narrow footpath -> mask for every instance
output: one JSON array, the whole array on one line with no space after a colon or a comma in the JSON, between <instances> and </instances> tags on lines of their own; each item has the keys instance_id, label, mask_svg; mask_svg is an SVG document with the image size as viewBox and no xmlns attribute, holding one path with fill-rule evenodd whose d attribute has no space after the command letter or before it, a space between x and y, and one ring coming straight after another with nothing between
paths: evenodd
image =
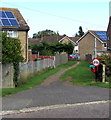
<instances>
[{"instance_id":1,"label":"narrow footpath","mask_svg":"<svg viewBox=\"0 0 111 120\"><path fill-rule=\"evenodd\" d=\"M75 67L80 63L78 62L72 66L65 69L62 69L58 72L53 75L48 77L41 85L46 86L47 86L57 81L60 81L60 76L65 72L70 69L74 68Z\"/></svg>"}]
</instances>

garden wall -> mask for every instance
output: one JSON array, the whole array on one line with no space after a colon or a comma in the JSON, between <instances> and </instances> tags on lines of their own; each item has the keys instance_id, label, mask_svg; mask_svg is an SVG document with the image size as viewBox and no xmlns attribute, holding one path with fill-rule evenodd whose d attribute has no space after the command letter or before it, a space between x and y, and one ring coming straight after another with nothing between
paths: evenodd
<instances>
[{"instance_id":1,"label":"garden wall","mask_svg":"<svg viewBox=\"0 0 111 120\"><path fill-rule=\"evenodd\" d=\"M59 65L64 64L68 62L68 55L67 54L63 54L59 55L59 54L55 56L55 67L57 67Z\"/></svg>"},{"instance_id":2,"label":"garden wall","mask_svg":"<svg viewBox=\"0 0 111 120\"><path fill-rule=\"evenodd\" d=\"M53 68L54 66L54 60L50 59L46 59L38 61L33 61L29 62L19 63L19 67L20 71L19 76L19 84L21 84L25 82L26 82L26 80L35 75L39 72L37 71L40 71L46 68L50 68L48 67Z\"/></svg>"},{"instance_id":3,"label":"garden wall","mask_svg":"<svg viewBox=\"0 0 111 120\"><path fill-rule=\"evenodd\" d=\"M37 71L40 71L46 68L50 68L48 67L52 68L56 67L61 64L67 63L68 61L68 56L64 54L60 55L58 55L54 56L54 59L45 59L37 61L33 61L21 63L19 63L19 70L20 68L19 75L19 84L21 84L25 82L26 82L26 80L35 75L39 72ZM13 66L12 64L8 64L6 65L2 65L2 88L10 88L14 87L13 78L14 71Z\"/></svg>"},{"instance_id":4,"label":"garden wall","mask_svg":"<svg viewBox=\"0 0 111 120\"><path fill-rule=\"evenodd\" d=\"M13 79L14 75L14 71L13 66L12 64L2 64L4 65L0 64L0 68L2 67L2 69L0 69L0 75L1 79L2 78L1 82L2 80L1 84L2 82L2 86L0 86L0 87L5 88L13 88L14 86Z\"/></svg>"}]
</instances>

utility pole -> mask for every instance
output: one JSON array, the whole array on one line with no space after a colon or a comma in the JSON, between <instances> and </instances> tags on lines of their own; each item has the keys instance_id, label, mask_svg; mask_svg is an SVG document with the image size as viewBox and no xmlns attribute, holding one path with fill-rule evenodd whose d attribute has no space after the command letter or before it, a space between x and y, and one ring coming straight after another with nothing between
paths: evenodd
<instances>
[{"instance_id":1,"label":"utility pole","mask_svg":"<svg viewBox=\"0 0 111 120\"><path fill-rule=\"evenodd\" d=\"M97 56L97 48L96 39L95 37L94 44L94 58L98 57Z\"/></svg>"}]
</instances>

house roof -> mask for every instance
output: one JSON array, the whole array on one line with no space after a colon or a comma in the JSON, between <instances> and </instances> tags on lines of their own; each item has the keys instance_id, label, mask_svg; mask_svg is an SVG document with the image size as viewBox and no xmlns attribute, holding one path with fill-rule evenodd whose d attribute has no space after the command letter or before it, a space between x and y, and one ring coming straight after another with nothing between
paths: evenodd
<instances>
[{"instance_id":1,"label":"house roof","mask_svg":"<svg viewBox=\"0 0 111 120\"><path fill-rule=\"evenodd\" d=\"M33 38L28 38L28 43L31 44L39 44L41 41L41 39L35 38L37 39Z\"/></svg>"},{"instance_id":2,"label":"house roof","mask_svg":"<svg viewBox=\"0 0 111 120\"><path fill-rule=\"evenodd\" d=\"M76 42L78 42L83 38L89 33L100 41L100 42L105 43L107 42L107 38L106 31L96 30L89 30Z\"/></svg>"},{"instance_id":3,"label":"house roof","mask_svg":"<svg viewBox=\"0 0 111 120\"><path fill-rule=\"evenodd\" d=\"M28 38L29 45L30 44L39 44L39 43L44 41L47 42L53 43L58 42L61 38L62 40L63 36L45 36L41 38Z\"/></svg>"},{"instance_id":4,"label":"house roof","mask_svg":"<svg viewBox=\"0 0 111 120\"><path fill-rule=\"evenodd\" d=\"M44 36L42 40L43 41L54 43L59 41L64 37L62 36Z\"/></svg>"},{"instance_id":5,"label":"house roof","mask_svg":"<svg viewBox=\"0 0 111 120\"><path fill-rule=\"evenodd\" d=\"M41 38L35 38L37 39L33 38L29 38L28 40L29 44L37 44L43 41L49 42L52 43L59 42L65 39L66 37L68 39L75 44L76 44L76 42L79 38L80 37L75 37L61 36L45 36Z\"/></svg>"},{"instance_id":6,"label":"house roof","mask_svg":"<svg viewBox=\"0 0 111 120\"><path fill-rule=\"evenodd\" d=\"M77 41L81 38L79 37L69 37L73 42L77 43Z\"/></svg>"},{"instance_id":7,"label":"house roof","mask_svg":"<svg viewBox=\"0 0 111 120\"><path fill-rule=\"evenodd\" d=\"M10 11L14 16L14 19L16 19L18 24L20 25L18 26L14 25L16 26L12 25L2 25L4 24L0 25L1 26L2 26L3 31L4 29L13 30L14 29L19 30L28 31L29 29L29 27L25 20L20 12L17 8L0 8L0 12L1 11L5 13L6 11ZM7 17L6 19L10 20L8 19L11 19ZM0 18L2 21L3 19L4 18Z\"/></svg>"}]
</instances>

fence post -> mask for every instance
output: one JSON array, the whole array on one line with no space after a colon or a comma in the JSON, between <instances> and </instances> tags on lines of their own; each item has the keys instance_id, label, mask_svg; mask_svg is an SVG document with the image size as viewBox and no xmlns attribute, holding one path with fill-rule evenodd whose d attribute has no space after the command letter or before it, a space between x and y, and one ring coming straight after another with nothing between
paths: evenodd
<instances>
[{"instance_id":1,"label":"fence post","mask_svg":"<svg viewBox=\"0 0 111 120\"><path fill-rule=\"evenodd\" d=\"M53 64L54 68L56 67L55 63L56 57L54 56Z\"/></svg>"},{"instance_id":2,"label":"fence post","mask_svg":"<svg viewBox=\"0 0 111 120\"><path fill-rule=\"evenodd\" d=\"M102 78L102 82L105 82L105 64L103 64L103 69Z\"/></svg>"}]
</instances>

